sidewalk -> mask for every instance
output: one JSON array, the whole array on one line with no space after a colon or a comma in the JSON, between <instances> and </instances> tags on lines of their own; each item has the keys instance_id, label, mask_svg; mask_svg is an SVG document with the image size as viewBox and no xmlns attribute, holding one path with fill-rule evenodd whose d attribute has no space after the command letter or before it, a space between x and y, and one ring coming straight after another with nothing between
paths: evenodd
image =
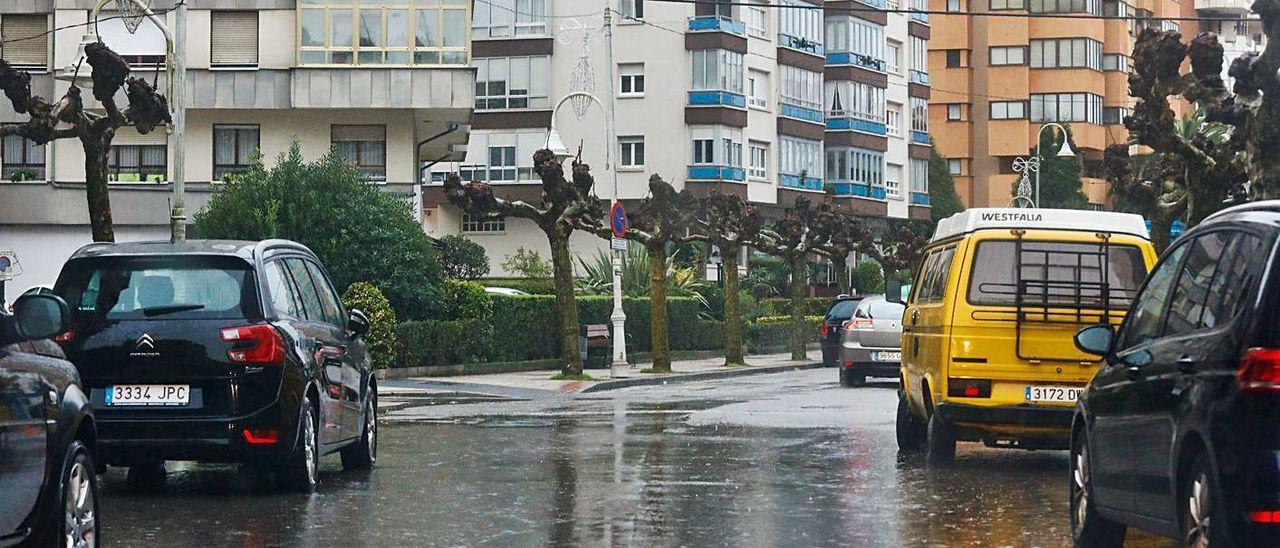
<instances>
[{"instance_id":1,"label":"sidewalk","mask_svg":"<svg viewBox=\"0 0 1280 548\"><path fill-rule=\"evenodd\" d=\"M724 367L724 357L693 360L675 360L672 365L673 372L668 374L641 373L642 369L650 368L651 362L622 368L620 376L611 378L609 369L588 369L585 373L595 379L588 381L558 381L549 379L558 372L549 370L456 376L445 379L434 377L414 377L382 382L379 387L379 394L392 394L406 392L445 390L461 393L495 394L534 393L589 393L635 386L688 382L757 374L775 373L821 366L820 351L811 350L806 360L792 361L789 353L747 356L747 367Z\"/></svg>"}]
</instances>

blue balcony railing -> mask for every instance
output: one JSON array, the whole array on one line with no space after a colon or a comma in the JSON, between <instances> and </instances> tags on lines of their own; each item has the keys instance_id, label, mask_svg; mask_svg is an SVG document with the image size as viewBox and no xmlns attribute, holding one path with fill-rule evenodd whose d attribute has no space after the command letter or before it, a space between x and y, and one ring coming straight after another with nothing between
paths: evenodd
<instances>
[{"instance_id":1,"label":"blue balcony railing","mask_svg":"<svg viewBox=\"0 0 1280 548\"><path fill-rule=\"evenodd\" d=\"M844 183L833 183L831 187L836 196L855 197L867 198L879 200L883 200L887 199L887 193L884 187L875 186L854 182L846 182Z\"/></svg>"},{"instance_id":2,"label":"blue balcony railing","mask_svg":"<svg viewBox=\"0 0 1280 548\"><path fill-rule=\"evenodd\" d=\"M860 67L879 72L886 72L886 62L882 59L878 59L864 54L849 52L828 52L826 55L827 65L851 65Z\"/></svg>"},{"instance_id":3,"label":"blue balcony railing","mask_svg":"<svg viewBox=\"0 0 1280 548\"><path fill-rule=\"evenodd\" d=\"M929 85L929 75L925 72L912 69L909 73L910 82L923 85Z\"/></svg>"},{"instance_id":4,"label":"blue balcony railing","mask_svg":"<svg viewBox=\"0 0 1280 548\"><path fill-rule=\"evenodd\" d=\"M785 187L810 190L823 190L824 187L822 178L806 177L802 180L801 177L794 175L780 174L780 178L781 186Z\"/></svg>"},{"instance_id":5,"label":"blue balcony railing","mask_svg":"<svg viewBox=\"0 0 1280 548\"><path fill-rule=\"evenodd\" d=\"M745 169L739 167L716 165L690 165L687 169L687 179L692 180L731 181L745 181L746 177Z\"/></svg>"},{"instance_id":6,"label":"blue balcony railing","mask_svg":"<svg viewBox=\"0 0 1280 548\"><path fill-rule=\"evenodd\" d=\"M917 144L926 145L930 145L930 139L928 133L920 131L912 130L911 133L911 139L913 143Z\"/></svg>"},{"instance_id":7,"label":"blue balcony railing","mask_svg":"<svg viewBox=\"0 0 1280 548\"><path fill-rule=\"evenodd\" d=\"M688 91L688 105L693 106L729 106L739 108L745 108L746 104L745 96L741 94L726 91L706 90Z\"/></svg>"},{"instance_id":8,"label":"blue balcony railing","mask_svg":"<svg viewBox=\"0 0 1280 548\"><path fill-rule=\"evenodd\" d=\"M828 118L826 124L828 130L843 131L851 130L878 135L887 135L887 126L883 123L854 118L840 117L842 118Z\"/></svg>"},{"instance_id":9,"label":"blue balcony railing","mask_svg":"<svg viewBox=\"0 0 1280 548\"><path fill-rule=\"evenodd\" d=\"M800 37L796 37L788 34L779 33L778 38L778 42L779 46L820 56L824 54L824 48L821 43Z\"/></svg>"},{"instance_id":10,"label":"blue balcony railing","mask_svg":"<svg viewBox=\"0 0 1280 548\"><path fill-rule=\"evenodd\" d=\"M930 206L930 197L928 193L916 192L911 192L911 204L915 205Z\"/></svg>"},{"instance_id":11,"label":"blue balcony railing","mask_svg":"<svg viewBox=\"0 0 1280 548\"><path fill-rule=\"evenodd\" d=\"M693 32L724 32L739 36L746 37L746 26L744 22L735 21L721 16L699 16L688 19L688 31Z\"/></svg>"},{"instance_id":12,"label":"blue balcony railing","mask_svg":"<svg viewBox=\"0 0 1280 548\"><path fill-rule=\"evenodd\" d=\"M819 124L824 124L824 115L821 111L813 109L785 103L781 103L781 116L802 120Z\"/></svg>"}]
</instances>

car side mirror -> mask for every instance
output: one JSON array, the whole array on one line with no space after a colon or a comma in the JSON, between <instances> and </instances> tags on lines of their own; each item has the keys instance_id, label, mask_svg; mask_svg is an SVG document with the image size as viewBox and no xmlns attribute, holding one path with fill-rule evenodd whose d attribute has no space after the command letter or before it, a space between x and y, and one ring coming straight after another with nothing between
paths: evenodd
<instances>
[{"instance_id":1,"label":"car side mirror","mask_svg":"<svg viewBox=\"0 0 1280 548\"><path fill-rule=\"evenodd\" d=\"M902 296L902 289L903 285L902 281L894 277L890 277L885 279L885 299L889 302L900 304L904 304Z\"/></svg>"},{"instance_id":2,"label":"car side mirror","mask_svg":"<svg viewBox=\"0 0 1280 548\"><path fill-rule=\"evenodd\" d=\"M364 336L370 331L370 321L366 315L360 310L351 310L349 314L348 325L348 330L357 336Z\"/></svg>"},{"instance_id":3,"label":"car side mirror","mask_svg":"<svg viewBox=\"0 0 1280 548\"><path fill-rule=\"evenodd\" d=\"M1108 324L1098 324L1081 329L1075 335L1074 340L1077 347L1082 351L1087 353L1101 356L1105 356L1110 350L1114 333L1113 327Z\"/></svg>"},{"instance_id":4,"label":"car side mirror","mask_svg":"<svg viewBox=\"0 0 1280 548\"><path fill-rule=\"evenodd\" d=\"M22 296L13 303L14 321L17 334L21 340L32 340L49 338L65 331L68 327L70 316L69 308L63 299L55 295L40 294Z\"/></svg>"}]
</instances>

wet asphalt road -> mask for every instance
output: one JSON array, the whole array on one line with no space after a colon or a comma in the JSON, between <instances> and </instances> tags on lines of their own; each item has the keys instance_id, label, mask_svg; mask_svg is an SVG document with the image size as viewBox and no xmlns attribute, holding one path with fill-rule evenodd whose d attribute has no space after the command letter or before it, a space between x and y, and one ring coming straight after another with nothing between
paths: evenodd
<instances>
[{"instance_id":1,"label":"wet asphalt road","mask_svg":"<svg viewBox=\"0 0 1280 548\"><path fill-rule=\"evenodd\" d=\"M962 443L954 466L932 470L917 458L899 458L894 438L894 384L844 390L837 385L835 370L821 369L717 381L628 389L574 397L529 393L514 401L474 401L463 398L383 398L384 405L401 407L384 413L378 468L371 473L342 472L336 456L322 460L322 487L312 496L275 493L271 480L233 467L170 464L169 482L160 493L134 493L125 486L123 470L114 469L105 476L101 513L108 546L663 546L1068 546L1066 453L998 450ZM1129 546L1172 546L1162 539L1131 533Z\"/></svg>"}]
</instances>

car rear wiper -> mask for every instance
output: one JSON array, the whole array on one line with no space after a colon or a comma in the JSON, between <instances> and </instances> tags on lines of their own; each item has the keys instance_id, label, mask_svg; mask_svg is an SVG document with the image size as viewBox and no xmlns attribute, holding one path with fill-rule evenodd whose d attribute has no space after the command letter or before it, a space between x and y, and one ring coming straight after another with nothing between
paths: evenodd
<instances>
[{"instance_id":1,"label":"car rear wiper","mask_svg":"<svg viewBox=\"0 0 1280 548\"><path fill-rule=\"evenodd\" d=\"M175 304L168 305L149 307L142 309L143 314L148 317L173 313L197 310L205 308L204 304Z\"/></svg>"}]
</instances>

